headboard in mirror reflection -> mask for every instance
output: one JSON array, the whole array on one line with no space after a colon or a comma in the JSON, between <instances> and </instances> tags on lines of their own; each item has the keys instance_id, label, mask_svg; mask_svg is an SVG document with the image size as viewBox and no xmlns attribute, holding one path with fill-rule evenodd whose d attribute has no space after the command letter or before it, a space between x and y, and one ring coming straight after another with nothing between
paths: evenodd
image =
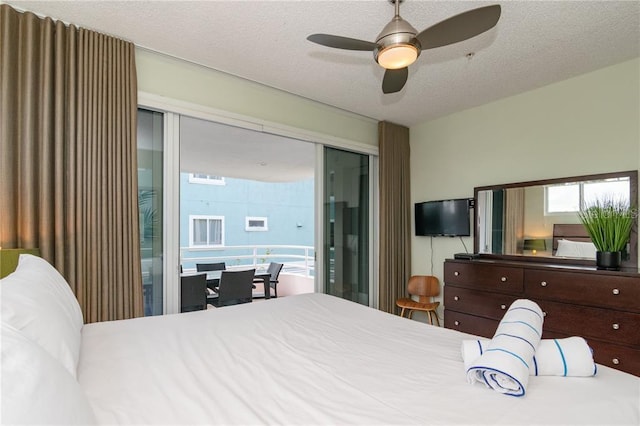
<instances>
[{"instance_id":1,"label":"headboard in mirror reflection","mask_svg":"<svg viewBox=\"0 0 640 426\"><path fill-rule=\"evenodd\" d=\"M561 224L580 227L581 223L577 213L579 208L595 198L604 196L627 201L633 206L638 207L638 171L631 171L560 178L478 187L474 188L475 202L474 217L475 225L474 252L483 255L502 258L514 256L560 263L595 264L594 260L587 257L556 256L558 235L554 235L554 226ZM638 267L637 245L637 218L635 218L632 234L622 267ZM525 240L544 240L545 249L534 252L525 248Z\"/></svg>"}]
</instances>

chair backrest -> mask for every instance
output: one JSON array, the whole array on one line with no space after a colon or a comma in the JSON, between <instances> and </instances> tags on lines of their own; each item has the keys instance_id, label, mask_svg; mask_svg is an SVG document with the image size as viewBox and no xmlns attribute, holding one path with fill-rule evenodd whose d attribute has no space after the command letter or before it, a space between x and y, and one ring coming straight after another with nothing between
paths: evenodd
<instances>
[{"instance_id":1,"label":"chair backrest","mask_svg":"<svg viewBox=\"0 0 640 426\"><path fill-rule=\"evenodd\" d=\"M438 278L434 276L415 275L410 277L407 287L407 290L409 294L418 296L420 302L427 303L434 297L439 295L440 291L440 287Z\"/></svg>"},{"instance_id":2,"label":"chair backrest","mask_svg":"<svg viewBox=\"0 0 640 426\"><path fill-rule=\"evenodd\" d=\"M219 262L217 263L196 263L196 268L197 272L212 271L222 270L226 270L226 263L224 262Z\"/></svg>"},{"instance_id":3,"label":"chair backrest","mask_svg":"<svg viewBox=\"0 0 640 426\"><path fill-rule=\"evenodd\" d=\"M218 288L218 305L223 306L241 303L252 302L253 279L255 274L255 269L250 270L234 271L224 271L222 272Z\"/></svg>"},{"instance_id":4,"label":"chair backrest","mask_svg":"<svg viewBox=\"0 0 640 426\"><path fill-rule=\"evenodd\" d=\"M197 275L181 276L181 290L180 292L181 296L180 302L181 306L181 312L186 312L198 310L205 310L207 305L206 274L199 274Z\"/></svg>"},{"instance_id":5,"label":"chair backrest","mask_svg":"<svg viewBox=\"0 0 640 426\"><path fill-rule=\"evenodd\" d=\"M282 263L271 262L268 267L267 272L271 275L270 280L271 281L277 281L280 273L283 267Z\"/></svg>"}]
</instances>

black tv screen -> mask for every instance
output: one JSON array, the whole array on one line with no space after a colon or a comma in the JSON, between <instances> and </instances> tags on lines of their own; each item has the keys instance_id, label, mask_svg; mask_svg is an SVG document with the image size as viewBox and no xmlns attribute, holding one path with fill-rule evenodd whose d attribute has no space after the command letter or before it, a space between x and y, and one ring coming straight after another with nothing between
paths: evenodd
<instances>
[{"instance_id":1,"label":"black tv screen","mask_svg":"<svg viewBox=\"0 0 640 426\"><path fill-rule=\"evenodd\" d=\"M470 208L468 199L455 199L449 200L429 201L415 204L415 236L470 236Z\"/></svg>"}]
</instances>

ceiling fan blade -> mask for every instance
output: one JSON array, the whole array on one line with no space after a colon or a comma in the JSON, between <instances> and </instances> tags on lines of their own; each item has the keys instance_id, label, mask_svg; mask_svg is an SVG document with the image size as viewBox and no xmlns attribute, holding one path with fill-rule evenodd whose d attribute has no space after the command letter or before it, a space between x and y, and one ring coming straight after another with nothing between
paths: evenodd
<instances>
[{"instance_id":1,"label":"ceiling fan blade","mask_svg":"<svg viewBox=\"0 0 640 426\"><path fill-rule=\"evenodd\" d=\"M454 16L438 23L424 30L416 36L420 42L423 50L444 46L466 40L482 33L490 29L495 26L499 19L501 14L501 9L500 5L492 5L471 10Z\"/></svg>"},{"instance_id":2,"label":"ceiling fan blade","mask_svg":"<svg viewBox=\"0 0 640 426\"><path fill-rule=\"evenodd\" d=\"M383 93L387 94L399 92L404 86L407 80L408 76L408 69L409 68L405 67L400 69L387 69L385 72L382 84Z\"/></svg>"},{"instance_id":3,"label":"ceiling fan blade","mask_svg":"<svg viewBox=\"0 0 640 426\"><path fill-rule=\"evenodd\" d=\"M307 40L324 46L341 49L363 51L372 51L377 47L376 43L350 38L326 34L313 34L307 37Z\"/></svg>"}]
</instances>

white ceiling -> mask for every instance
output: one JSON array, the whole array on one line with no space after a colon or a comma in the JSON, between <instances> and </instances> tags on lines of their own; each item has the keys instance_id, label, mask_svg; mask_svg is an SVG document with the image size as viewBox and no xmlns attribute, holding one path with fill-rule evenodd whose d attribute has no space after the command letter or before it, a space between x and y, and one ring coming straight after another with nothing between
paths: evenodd
<instances>
[{"instance_id":1,"label":"white ceiling","mask_svg":"<svg viewBox=\"0 0 640 426\"><path fill-rule=\"evenodd\" d=\"M180 123L180 171L273 182L292 182L314 178L314 144L279 136L188 117L182 117Z\"/></svg>"},{"instance_id":2,"label":"white ceiling","mask_svg":"<svg viewBox=\"0 0 640 426\"><path fill-rule=\"evenodd\" d=\"M502 6L502 14L496 28L469 40L445 47L425 51L410 68L407 84L400 93L382 95L381 84L384 70L376 64L371 53L330 49L307 41L306 36L315 33L326 33L372 41L393 15L393 5L386 0L204 1L36 1L3 0L15 7L127 39L142 47L167 54L378 120L385 120L409 126L529 90L640 56L640 1L440 1L406 0L401 4L401 16L420 31L444 19L473 8L497 3ZM194 127L193 146L186 144L181 148L182 168L205 173L263 180L292 180L313 172L313 156L309 148L298 152L285 139L277 141L266 135L274 149L269 151L245 134L240 140L229 138L229 132L209 133L206 138ZM204 159L211 169L202 169ZM221 158L218 152L225 152L229 157ZM238 159L246 159L243 167Z\"/></svg>"},{"instance_id":3,"label":"white ceiling","mask_svg":"<svg viewBox=\"0 0 640 426\"><path fill-rule=\"evenodd\" d=\"M314 33L327 33L372 41L393 15L393 5L386 0L216 1L4 1L15 6L127 39L139 46L162 52L378 120L386 120L409 126L640 56L640 1L443 1L406 0L401 5L401 15L419 31L451 16L476 7L497 3L502 5L502 16L496 27L488 32L462 43L425 51L410 68L408 82L400 93L385 95L381 92L382 69L374 61L371 53L331 49L308 42L305 37ZM471 52L476 53L470 60L465 56Z\"/></svg>"}]
</instances>

